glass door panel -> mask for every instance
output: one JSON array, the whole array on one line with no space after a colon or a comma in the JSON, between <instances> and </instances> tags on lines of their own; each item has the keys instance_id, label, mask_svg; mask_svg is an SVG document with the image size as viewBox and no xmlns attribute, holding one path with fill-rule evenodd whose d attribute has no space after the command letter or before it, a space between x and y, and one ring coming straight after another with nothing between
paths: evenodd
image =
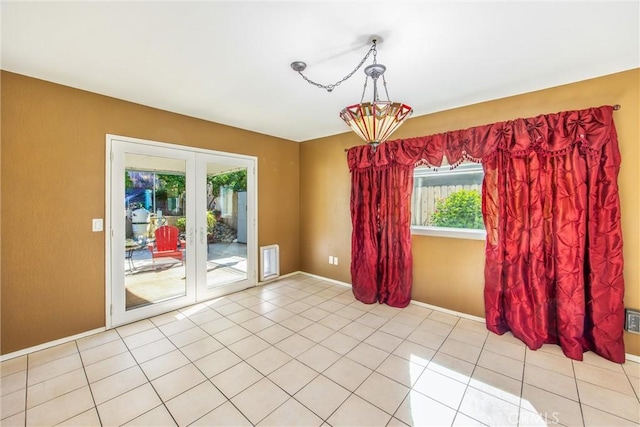
<instances>
[{"instance_id":1,"label":"glass door panel","mask_svg":"<svg viewBox=\"0 0 640 427\"><path fill-rule=\"evenodd\" d=\"M182 159L169 159L153 156L125 153L125 236L126 260L125 271L126 311L184 296L187 289L185 263L187 255L186 250L186 161Z\"/></svg>"},{"instance_id":2,"label":"glass door panel","mask_svg":"<svg viewBox=\"0 0 640 427\"><path fill-rule=\"evenodd\" d=\"M120 324L168 311L195 301L195 258L187 249L189 239L194 240L194 203L188 189L193 187L195 159L193 154L184 151L123 142L113 144L113 170L121 172L112 174L112 283L112 296L113 324Z\"/></svg>"},{"instance_id":3,"label":"glass door panel","mask_svg":"<svg viewBox=\"0 0 640 427\"><path fill-rule=\"evenodd\" d=\"M242 289L255 284L255 280L253 266L254 262L249 255L255 252L253 228L249 224L253 204L252 199L248 194L253 194L253 168L246 160L221 156L199 154L198 159L199 171L198 178L200 183L198 212L202 217L206 217L206 224L199 225L199 261L205 268L199 269L198 294L199 300L222 295Z\"/></svg>"}]
</instances>

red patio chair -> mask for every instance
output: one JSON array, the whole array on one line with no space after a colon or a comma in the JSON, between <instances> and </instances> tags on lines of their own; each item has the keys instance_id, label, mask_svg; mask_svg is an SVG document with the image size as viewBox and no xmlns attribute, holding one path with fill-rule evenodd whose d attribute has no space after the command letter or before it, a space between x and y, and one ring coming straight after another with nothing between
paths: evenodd
<instances>
[{"instance_id":1,"label":"red patio chair","mask_svg":"<svg viewBox=\"0 0 640 427\"><path fill-rule=\"evenodd\" d=\"M153 243L149 243L148 248L151 253L154 263L156 258L167 257L178 259L182 264L183 260L183 250L185 247L185 241L180 241L180 247L178 246L179 240L178 236L179 232L178 228L173 226L166 225L160 227L155 230L155 248Z\"/></svg>"}]
</instances>

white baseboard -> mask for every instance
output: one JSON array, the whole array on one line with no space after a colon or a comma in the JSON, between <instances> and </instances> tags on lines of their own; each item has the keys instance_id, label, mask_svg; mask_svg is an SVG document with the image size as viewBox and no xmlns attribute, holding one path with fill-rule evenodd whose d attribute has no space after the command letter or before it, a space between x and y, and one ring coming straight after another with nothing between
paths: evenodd
<instances>
[{"instance_id":1,"label":"white baseboard","mask_svg":"<svg viewBox=\"0 0 640 427\"><path fill-rule=\"evenodd\" d=\"M0 361L4 361L42 350L62 344L73 341L105 331L106 327L103 327L95 329L71 336L52 341L28 348L14 352L5 354L0 356Z\"/></svg>"},{"instance_id":2,"label":"white baseboard","mask_svg":"<svg viewBox=\"0 0 640 427\"><path fill-rule=\"evenodd\" d=\"M294 271L296 272L289 273L268 278L268 279L263 281L259 281L256 286L260 286L268 284L294 275L302 273L299 271Z\"/></svg>"},{"instance_id":3,"label":"white baseboard","mask_svg":"<svg viewBox=\"0 0 640 427\"><path fill-rule=\"evenodd\" d=\"M640 363L640 356L627 353L625 355L626 360L629 361L637 363Z\"/></svg>"},{"instance_id":4,"label":"white baseboard","mask_svg":"<svg viewBox=\"0 0 640 427\"><path fill-rule=\"evenodd\" d=\"M352 284L332 279L317 275L301 271L298 273L315 278L321 280L325 281L345 287L352 288Z\"/></svg>"}]
</instances>

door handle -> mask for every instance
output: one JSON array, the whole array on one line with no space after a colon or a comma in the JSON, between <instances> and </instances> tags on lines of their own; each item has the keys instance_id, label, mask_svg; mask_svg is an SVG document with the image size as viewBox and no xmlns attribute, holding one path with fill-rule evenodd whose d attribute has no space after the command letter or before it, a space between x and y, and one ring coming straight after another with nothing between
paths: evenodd
<instances>
[{"instance_id":1,"label":"door handle","mask_svg":"<svg viewBox=\"0 0 640 427\"><path fill-rule=\"evenodd\" d=\"M200 230L200 243L203 244L204 244L204 227L201 227Z\"/></svg>"},{"instance_id":2,"label":"door handle","mask_svg":"<svg viewBox=\"0 0 640 427\"><path fill-rule=\"evenodd\" d=\"M194 232L193 228L190 228L189 233L189 241L192 246L194 243Z\"/></svg>"}]
</instances>

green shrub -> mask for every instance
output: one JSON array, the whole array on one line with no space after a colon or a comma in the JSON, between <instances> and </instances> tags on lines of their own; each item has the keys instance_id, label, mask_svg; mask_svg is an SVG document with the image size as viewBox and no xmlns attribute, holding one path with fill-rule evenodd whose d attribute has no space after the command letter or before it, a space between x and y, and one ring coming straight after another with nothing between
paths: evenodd
<instances>
[{"instance_id":1,"label":"green shrub","mask_svg":"<svg viewBox=\"0 0 640 427\"><path fill-rule=\"evenodd\" d=\"M212 211L207 211L207 231L209 234L213 232L216 222L215 216L214 215ZM180 231L184 232L186 229L186 217L181 217L176 220L176 226Z\"/></svg>"},{"instance_id":2,"label":"green shrub","mask_svg":"<svg viewBox=\"0 0 640 427\"><path fill-rule=\"evenodd\" d=\"M181 217L176 220L176 226L181 232L185 232L186 230L186 217Z\"/></svg>"},{"instance_id":3,"label":"green shrub","mask_svg":"<svg viewBox=\"0 0 640 427\"><path fill-rule=\"evenodd\" d=\"M216 218L213 211L207 211L207 230L208 234L212 234L216 224Z\"/></svg>"},{"instance_id":4,"label":"green shrub","mask_svg":"<svg viewBox=\"0 0 640 427\"><path fill-rule=\"evenodd\" d=\"M477 229L483 229L484 225L482 215L481 194L476 190L459 190L451 194L447 197L437 201L435 211L432 215L430 221L432 226L456 228Z\"/></svg>"}]
</instances>

